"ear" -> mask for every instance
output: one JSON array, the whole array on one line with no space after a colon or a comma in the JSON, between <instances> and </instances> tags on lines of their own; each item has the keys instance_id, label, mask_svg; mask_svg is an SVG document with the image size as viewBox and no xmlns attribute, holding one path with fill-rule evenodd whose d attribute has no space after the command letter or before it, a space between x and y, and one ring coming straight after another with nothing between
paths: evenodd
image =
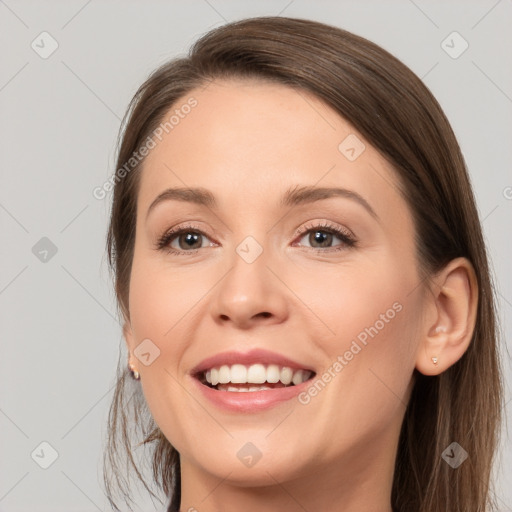
<instances>
[{"instance_id":1,"label":"ear","mask_svg":"<svg viewBox=\"0 0 512 512\"><path fill-rule=\"evenodd\" d=\"M471 341L476 321L478 298L478 284L472 264L465 258L456 258L443 268L433 279L433 286L431 292L427 294L424 306L430 313L424 315L419 348L416 361L416 369L424 375L438 375L458 361L466 351ZM436 358L438 362L434 362L432 358Z\"/></svg>"}]
</instances>

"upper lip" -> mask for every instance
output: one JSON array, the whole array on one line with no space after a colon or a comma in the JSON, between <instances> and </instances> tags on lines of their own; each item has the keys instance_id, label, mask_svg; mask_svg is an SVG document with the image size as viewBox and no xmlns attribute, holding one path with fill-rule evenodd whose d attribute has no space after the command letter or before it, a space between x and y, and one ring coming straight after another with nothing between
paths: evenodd
<instances>
[{"instance_id":1,"label":"upper lip","mask_svg":"<svg viewBox=\"0 0 512 512\"><path fill-rule=\"evenodd\" d=\"M233 351L223 352L203 360L190 371L191 375L197 375L212 368L217 368L223 365L244 364L244 365L261 364L265 365L274 364L281 366L288 367L294 370L304 369L315 373L314 369L307 365L301 363L282 355L263 349L253 349L246 352L239 352Z\"/></svg>"}]
</instances>

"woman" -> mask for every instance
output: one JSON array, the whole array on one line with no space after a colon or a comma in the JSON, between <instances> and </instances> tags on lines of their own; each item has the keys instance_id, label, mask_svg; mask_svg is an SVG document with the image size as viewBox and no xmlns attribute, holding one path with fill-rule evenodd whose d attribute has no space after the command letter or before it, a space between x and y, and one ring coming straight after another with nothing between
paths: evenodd
<instances>
[{"instance_id":1,"label":"woman","mask_svg":"<svg viewBox=\"0 0 512 512\"><path fill-rule=\"evenodd\" d=\"M494 507L489 488L501 417L502 383L498 358L494 294L475 202L463 157L447 119L431 93L407 67L375 44L338 28L297 18L261 17L231 23L207 33L193 47L188 57L171 61L155 71L137 92L128 110L119 149L107 246L129 360L119 368L117 387L110 414L105 479L111 505L115 485L128 503L130 495L120 458L124 455L148 489L135 458L134 444L152 447L153 477L170 501L168 511L366 511L399 512L484 511Z\"/></svg>"}]
</instances>

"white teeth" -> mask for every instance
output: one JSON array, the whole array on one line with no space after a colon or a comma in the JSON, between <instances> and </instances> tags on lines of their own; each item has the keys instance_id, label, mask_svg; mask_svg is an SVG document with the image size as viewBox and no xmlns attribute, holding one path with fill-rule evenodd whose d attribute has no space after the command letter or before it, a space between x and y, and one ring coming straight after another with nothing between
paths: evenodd
<instances>
[{"instance_id":1,"label":"white teeth","mask_svg":"<svg viewBox=\"0 0 512 512\"><path fill-rule=\"evenodd\" d=\"M305 370L293 370L288 367L283 367L273 364L268 365L258 364L247 366L240 364L235 364L230 366L225 365L215 368L208 369L204 375L207 382L213 386L220 385L224 389L228 386L221 385L230 384L253 384L276 383L281 382L284 386L292 385L298 385L309 379L313 372ZM243 390L253 391L261 389L261 386L252 386ZM273 389L271 388L265 387L265 389ZM236 388L237 392L241 389Z\"/></svg>"},{"instance_id":2,"label":"white teeth","mask_svg":"<svg viewBox=\"0 0 512 512\"><path fill-rule=\"evenodd\" d=\"M286 385L290 384L292 381L293 376L293 372L290 368L286 367L281 368L280 380L281 382Z\"/></svg>"},{"instance_id":3,"label":"white teeth","mask_svg":"<svg viewBox=\"0 0 512 512\"><path fill-rule=\"evenodd\" d=\"M225 365L224 365L220 367L218 376L220 385L221 384L225 384L229 382L230 382L230 370L229 366Z\"/></svg>"},{"instance_id":4,"label":"white teeth","mask_svg":"<svg viewBox=\"0 0 512 512\"><path fill-rule=\"evenodd\" d=\"M257 383L261 384L266 382L266 376L267 378L265 366L261 364L253 364L248 368L247 375L247 383Z\"/></svg>"},{"instance_id":5,"label":"white teeth","mask_svg":"<svg viewBox=\"0 0 512 512\"><path fill-rule=\"evenodd\" d=\"M230 375L231 379L230 382L235 383L246 383L247 381L247 369L244 365L238 364L236 364L231 367Z\"/></svg>"},{"instance_id":6,"label":"white teeth","mask_svg":"<svg viewBox=\"0 0 512 512\"><path fill-rule=\"evenodd\" d=\"M276 365L269 365L267 369L266 370L266 381L270 383L275 383L279 382L280 378L280 370L278 366Z\"/></svg>"},{"instance_id":7,"label":"white teeth","mask_svg":"<svg viewBox=\"0 0 512 512\"><path fill-rule=\"evenodd\" d=\"M234 392L238 392L239 390L239 388L232 386L228 386L227 391ZM242 391L246 391L245 389Z\"/></svg>"},{"instance_id":8,"label":"white teeth","mask_svg":"<svg viewBox=\"0 0 512 512\"><path fill-rule=\"evenodd\" d=\"M302 370L298 370L298 371L294 373L292 381L294 385L295 385L299 384L303 382L302 377L303 377L303 373Z\"/></svg>"},{"instance_id":9,"label":"white teeth","mask_svg":"<svg viewBox=\"0 0 512 512\"><path fill-rule=\"evenodd\" d=\"M247 388L241 388L233 386L223 384L219 384L218 389L219 391L240 392L250 392L266 390L270 390L275 389L269 386L251 386Z\"/></svg>"}]
</instances>

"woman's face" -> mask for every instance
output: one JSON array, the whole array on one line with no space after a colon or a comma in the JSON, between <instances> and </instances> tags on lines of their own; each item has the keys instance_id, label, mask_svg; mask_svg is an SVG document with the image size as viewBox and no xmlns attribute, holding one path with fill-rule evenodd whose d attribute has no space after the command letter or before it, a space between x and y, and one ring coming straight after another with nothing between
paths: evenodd
<instances>
[{"instance_id":1,"label":"woman's face","mask_svg":"<svg viewBox=\"0 0 512 512\"><path fill-rule=\"evenodd\" d=\"M364 478L368 472L392 475L396 444L411 386L411 379L420 345L419 327L423 305L416 258L411 212L398 192L396 175L381 155L333 110L305 91L295 91L285 86L252 81L216 81L178 101L165 118L176 115L172 127L150 151L142 171L137 208L136 238L129 297L130 322L125 333L149 408L161 430L181 455L182 470L187 474L203 474L248 486L287 481L313 473ZM257 381L249 384L232 383L231 388L259 388L259 376L281 382L259 391L212 389L191 373L198 369L226 366L231 370L210 371L208 377ZM167 189L199 187L209 192L216 202L201 204L183 194L149 207ZM283 387L291 375L285 367L315 371L313 378L301 385L300 372L295 371L297 385ZM158 250L158 240L172 228L186 228ZM340 193L310 192L319 188L343 189Z\"/></svg>"}]
</instances>

